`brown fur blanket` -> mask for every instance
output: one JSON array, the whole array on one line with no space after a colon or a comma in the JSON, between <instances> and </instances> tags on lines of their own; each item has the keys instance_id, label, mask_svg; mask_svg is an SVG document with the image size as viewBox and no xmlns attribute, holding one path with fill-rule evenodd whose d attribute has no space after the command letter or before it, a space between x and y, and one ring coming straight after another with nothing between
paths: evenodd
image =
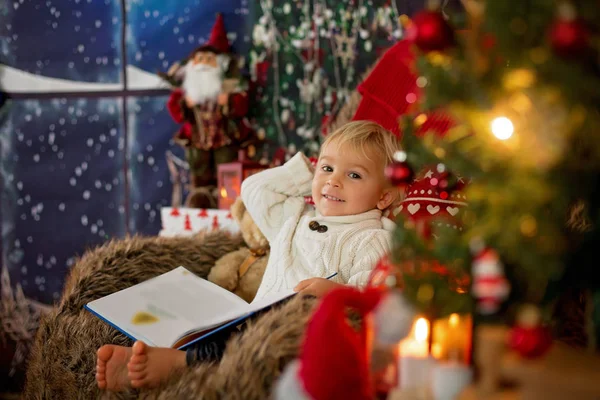
<instances>
[{"instance_id":1,"label":"brown fur blanket","mask_svg":"<svg viewBox=\"0 0 600 400\"><path fill-rule=\"evenodd\" d=\"M233 237L221 232L187 238L132 238L110 242L85 254L75 265L68 279L59 305L42 321L30 358L24 395L28 399L56 399L131 398L136 397L174 399L200 398L205 399L263 399L269 397L271 387L287 363L296 356L304 329L314 302L309 298L297 297L285 305L270 311L250 324L244 332L231 339L220 364L204 364L180 374L158 389L142 392L132 391L120 394L102 393L96 388L95 377L96 349L104 344L132 345L130 340L82 308L88 302L156 276L180 265L184 266L200 276L205 277L216 260L224 254L238 248L243 243L240 237Z\"/></svg>"}]
</instances>

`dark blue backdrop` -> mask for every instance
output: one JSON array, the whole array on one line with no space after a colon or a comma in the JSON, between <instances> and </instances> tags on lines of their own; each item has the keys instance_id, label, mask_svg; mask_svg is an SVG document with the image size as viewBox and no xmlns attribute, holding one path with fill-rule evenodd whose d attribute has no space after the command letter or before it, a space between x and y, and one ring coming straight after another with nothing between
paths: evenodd
<instances>
[{"instance_id":1,"label":"dark blue backdrop","mask_svg":"<svg viewBox=\"0 0 600 400\"><path fill-rule=\"evenodd\" d=\"M137 86L151 91L140 92L124 87L124 64L152 74L166 69L208 38L217 12L223 13L230 40L238 53L245 54L250 44L251 11L246 0L129 0L124 3L118 0L15 0L0 6L0 63L8 66L0 76L0 87L8 85L7 70L29 72L21 79L48 82L55 78L83 83L90 82L112 85L109 92L96 91L69 89L70 94L63 94L60 82L44 93L12 93L13 97L0 112L0 158L1 177L2 264L7 267L13 284L20 283L27 297L49 304L59 298L66 272L77 256L109 239L130 233L157 234L160 227L160 208L171 200L171 185L165 159L166 150L181 152L170 140L176 128L165 109L168 92ZM122 45L123 31L126 36L125 49Z\"/></svg>"}]
</instances>

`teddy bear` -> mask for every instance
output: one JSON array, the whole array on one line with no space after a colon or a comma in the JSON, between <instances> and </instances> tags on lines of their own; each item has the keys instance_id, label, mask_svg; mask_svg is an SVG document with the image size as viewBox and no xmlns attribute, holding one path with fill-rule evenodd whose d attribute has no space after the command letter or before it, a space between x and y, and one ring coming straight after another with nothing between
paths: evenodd
<instances>
[{"instance_id":1,"label":"teddy bear","mask_svg":"<svg viewBox=\"0 0 600 400\"><path fill-rule=\"evenodd\" d=\"M269 249L268 241L256 225L239 196L231 206L231 215L239 226L244 240L247 246L227 254L218 259L208 275L208 280L234 293L246 301L251 302L255 296L262 279L268 261Z\"/></svg>"}]
</instances>

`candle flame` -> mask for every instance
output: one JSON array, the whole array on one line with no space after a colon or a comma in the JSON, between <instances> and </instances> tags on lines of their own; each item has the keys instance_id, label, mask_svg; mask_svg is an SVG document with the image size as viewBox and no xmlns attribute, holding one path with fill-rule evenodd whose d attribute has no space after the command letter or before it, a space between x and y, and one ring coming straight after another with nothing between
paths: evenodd
<instances>
[{"instance_id":1,"label":"candle flame","mask_svg":"<svg viewBox=\"0 0 600 400\"><path fill-rule=\"evenodd\" d=\"M220 191L221 197L225 198L229 197L227 196L227 192L225 188L224 187L220 189L222 190Z\"/></svg>"},{"instance_id":2,"label":"candle flame","mask_svg":"<svg viewBox=\"0 0 600 400\"><path fill-rule=\"evenodd\" d=\"M415 337L417 341L426 341L428 337L429 332L429 328L428 323L426 319L421 317L416 321L415 330Z\"/></svg>"},{"instance_id":3,"label":"candle flame","mask_svg":"<svg viewBox=\"0 0 600 400\"><path fill-rule=\"evenodd\" d=\"M459 315L455 313L454 313L450 315L449 319L449 323L451 327L455 327L458 325L459 321Z\"/></svg>"}]
</instances>

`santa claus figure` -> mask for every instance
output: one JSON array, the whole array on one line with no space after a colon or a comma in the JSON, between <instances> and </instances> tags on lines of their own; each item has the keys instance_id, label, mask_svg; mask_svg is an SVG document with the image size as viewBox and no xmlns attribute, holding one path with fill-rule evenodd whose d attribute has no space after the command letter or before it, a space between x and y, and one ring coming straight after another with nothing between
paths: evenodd
<instances>
[{"instance_id":1,"label":"santa claus figure","mask_svg":"<svg viewBox=\"0 0 600 400\"><path fill-rule=\"evenodd\" d=\"M180 87L173 91L168 101L168 109L173 119L178 123L182 124L175 136L175 141L184 147L190 167L190 196L186 202L189 207L213 207L217 200L213 197L216 188L217 164L235 161L239 149L248 143L248 125L244 118L248 110L248 102L247 91L237 70L237 61L231 53L222 15L218 14L209 40L193 52L183 66L175 65L165 77Z\"/></svg>"},{"instance_id":2,"label":"santa claus figure","mask_svg":"<svg viewBox=\"0 0 600 400\"><path fill-rule=\"evenodd\" d=\"M477 300L477 307L479 312L483 315L491 315L498 312L504 300L506 300L510 292L510 285L504 274L504 268L497 253L492 249L484 246L483 241L474 239L471 243L471 250L473 254L473 261L472 270L473 280L472 291L473 295Z\"/></svg>"}]
</instances>

